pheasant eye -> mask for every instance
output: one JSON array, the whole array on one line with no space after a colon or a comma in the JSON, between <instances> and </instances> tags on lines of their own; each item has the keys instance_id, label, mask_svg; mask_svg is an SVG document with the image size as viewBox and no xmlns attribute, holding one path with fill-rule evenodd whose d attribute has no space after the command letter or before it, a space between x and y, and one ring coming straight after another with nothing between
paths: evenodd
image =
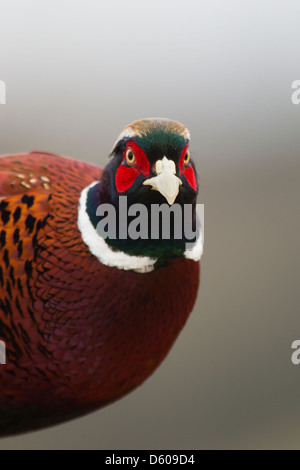
<instances>
[{"instance_id":1,"label":"pheasant eye","mask_svg":"<svg viewBox=\"0 0 300 470\"><path fill-rule=\"evenodd\" d=\"M126 162L131 166L135 164L136 162L136 158L134 153L131 148L127 148L129 149L126 152Z\"/></svg>"},{"instance_id":2,"label":"pheasant eye","mask_svg":"<svg viewBox=\"0 0 300 470\"><path fill-rule=\"evenodd\" d=\"M188 149L184 157L184 164L186 165L190 162L190 158L191 158L189 150Z\"/></svg>"}]
</instances>

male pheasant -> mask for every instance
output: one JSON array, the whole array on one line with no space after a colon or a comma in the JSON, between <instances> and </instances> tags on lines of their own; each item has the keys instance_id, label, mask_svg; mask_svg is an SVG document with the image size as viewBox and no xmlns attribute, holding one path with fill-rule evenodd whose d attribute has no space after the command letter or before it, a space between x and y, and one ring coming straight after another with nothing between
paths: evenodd
<instances>
[{"instance_id":1,"label":"male pheasant","mask_svg":"<svg viewBox=\"0 0 300 470\"><path fill-rule=\"evenodd\" d=\"M195 166L189 154L189 132L183 124L165 119L144 119L127 126L117 141L104 170L89 164L46 153L35 153L0 157L0 338L7 351L0 364L0 435L20 433L51 425L83 415L114 401L140 385L160 364L172 346L193 308L199 286L199 262L202 252L202 239L200 235L191 248L186 248L185 239L163 239L160 232L158 239L150 240L145 237L104 236L97 229L99 222L104 220L106 213L99 216L98 207L109 204L122 216L119 196L126 196L129 210L141 203L149 209L154 204L192 204L194 221L198 186ZM124 230L118 217L117 228Z\"/></svg>"}]
</instances>

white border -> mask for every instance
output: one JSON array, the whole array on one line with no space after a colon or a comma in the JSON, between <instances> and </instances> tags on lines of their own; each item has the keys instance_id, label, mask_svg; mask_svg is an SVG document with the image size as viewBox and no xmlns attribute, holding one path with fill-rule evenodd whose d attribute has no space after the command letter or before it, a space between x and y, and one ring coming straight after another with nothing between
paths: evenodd
<instances>
[{"instance_id":1,"label":"white border","mask_svg":"<svg viewBox=\"0 0 300 470\"><path fill-rule=\"evenodd\" d=\"M83 240L93 255L97 257L102 264L124 270L133 270L142 273L147 273L154 270L154 266L157 260L147 257L139 257L128 255L121 251L117 252L112 250L98 233L92 224L86 210L88 190L100 182L96 181L82 191L79 202L78 219L78 227L81 233Z\"/></svg>"},{"instance_id":2,"label":"white border","mask_svg":"<svg viewBox=\"0 0 300 470\"><path fill-rule=\"evenodd\" d=\"M88 247L91 253L104 265L125 270L132 270L141 273L148 273L154 270L157 260L149 257L141 257L129 255L121 251L113 251L98 233L92 223L86 210L87 206L87 201L88 191L97 184L100 182L96 181L84 189L81 194L79 201L78 214L78 227L84 242ZM189 249L184 252L184 257L196 262L200 260L203 253L203 234L202 231L196 243L192 249Z\"/></svg>"}]
</instances>

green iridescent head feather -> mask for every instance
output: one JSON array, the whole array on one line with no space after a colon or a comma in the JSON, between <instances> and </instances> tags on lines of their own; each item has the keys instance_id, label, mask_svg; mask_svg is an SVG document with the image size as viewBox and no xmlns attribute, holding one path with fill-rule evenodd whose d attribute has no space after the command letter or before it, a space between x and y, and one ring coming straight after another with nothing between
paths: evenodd
<instances>
[{"instance_id":1,"label":"green iridescent head feather","mask_svg":"<svg viewBox=\"0 0 300 470\"><path fill-rule=\"evenodd\" d=\"M173 121L165 118L149 118L136 121L125 128L120 135L113 149L112 154L113 154L119 143L126 139L134 139L137 144L146 152L152 152L156 149L161 151L165 149L166 150L171 147L178 150L183 148L190 139L190 134L188 130L184 125L177 121Z\"/></svg>"}]
</instances>

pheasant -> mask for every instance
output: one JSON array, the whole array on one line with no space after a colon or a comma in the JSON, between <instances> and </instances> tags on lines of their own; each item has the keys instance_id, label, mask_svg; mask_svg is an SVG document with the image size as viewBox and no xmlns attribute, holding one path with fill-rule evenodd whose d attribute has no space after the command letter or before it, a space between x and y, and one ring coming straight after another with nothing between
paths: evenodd
<instances>
[{"instance_id":1,"label":"pheasant","mask_svg":"<svg viewBox=\"0 0 300 470\"><path fill-rule=\"evenodd\" d=\"M150 208L156 204L181 205L192 204L194 225L198 187L196 171L189 150L190 135L186 127L176 121L154 118L137 121L125 128L115 144L104 170L90 164L59 156L41 152L0 157L0 339L5 348L6 358L0 366L0 436L11 435L45 427L78 417L111 403L133 390L152 374L167 355L193 308L199 287L202 238L201 233L188 249L185 237L164 239L161 234L155 239L137 236L132 239L120 235L124 227L119 219L124 215L120 208L120 197L126 198L128 212L138 204ZM106 235L98 230L99 222L105 222L105 213L98 215L103 204L116 210L118 236ZM125 225L134 219L131 214Z\"/></svg>"}]
</instances>

